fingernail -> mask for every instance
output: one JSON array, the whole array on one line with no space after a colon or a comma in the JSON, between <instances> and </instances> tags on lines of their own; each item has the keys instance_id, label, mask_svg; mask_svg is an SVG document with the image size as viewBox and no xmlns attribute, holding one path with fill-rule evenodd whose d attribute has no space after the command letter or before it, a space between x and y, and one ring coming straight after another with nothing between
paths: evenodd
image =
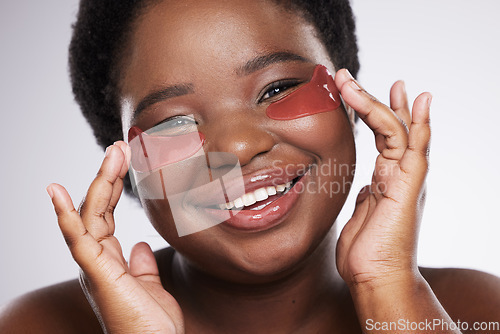
<instances>
[{"instance_id":1,"label":"fingernail","mask_svg":"<svg viewBox=\"0 0 500 334\"><path fill-rule=\"evenodd\" d=\"M346 70L346 73L350 79L354 79L354 78L351 73L350 73L348 69L344 69Z\"/></svg>"},{"instance_id":2,"label":"fingernail","mask_svg":"<svg viewBox=\"0 0 500 334\"><path fill-rule=\"evenodd\" d=\"M400 80L401 84L402 91L405 93L406 93L406 86L404 81L402 80Z\"/></svg>"},{"instance_id":3,"label":"fingernail","mask_svg":"<svg viewBox=\"0 0 500 334\"><path fill-rule=\"evenodd\" d=\"M109 146L108 146L105 151L105 156L106 158L109 154L111 150L111 148L113 145Z\"/></svg>"},{"instance_id":4,"label":"fingernail","mask_svg":"<svg viewBox=\"0 0 500 334\"><path fill-rule=\"evenodd\" d=\"M433 98L431 94L427 99L427 107L430 108L432 102L432 98Z\"/></svg>"},{"instance_id":5,"label":"fingernail","mask_svg":"<svg viewBox=\"0 0 500 334\"><path fill-rule=\"evenodd\" d=\"M361 89L353 79L352 82L351 80L349 84L354 90L358 90L360 91Z\"/></svg>"},{"instance_id":6,"label":"fingernail","mask_svg":"<svg viewBox=\"0 0 500 334\"><path fill-rule=\"evenodd\" d=\"M50 185L48 186L47 186L46 190L51 199L53 199L54 195L54 193Z\"/></svg>"}]
</instances>

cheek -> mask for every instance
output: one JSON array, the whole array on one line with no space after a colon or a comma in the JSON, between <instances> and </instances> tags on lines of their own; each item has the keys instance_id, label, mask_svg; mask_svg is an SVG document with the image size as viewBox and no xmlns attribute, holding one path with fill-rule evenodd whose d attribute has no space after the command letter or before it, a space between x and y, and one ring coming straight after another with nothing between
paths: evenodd
<instances>
[{"instance_id":1,"label":"cheek","mask_svg":"<svg viewBox=\"0 0 500 334\"><path fill-rule=\"evenodd\" d=\"M147 217L150 222L157 232L169 243L174 240L178 238L177 230L174 221L170 208L168 201L164 199L142 199L141 202Z\"/></svg>"},{"instance_id":2,"label":"cheek","mask_svg":"<svg viewBox=\"0 0 500 334\"><path fill-rule=\"evenodd\" d=\"M312 156L314 163L313 167L310 171L311 178L307 182L303 191L315 196L309 196L306 206L318 208L317 212L329 212L333 215L329 217L317 217L312 220L325 219L327 223L335 219L347 197L351 187L355 172L356 154L352 129L344 111L340 108L334 111L306 117L292 121L284 122L289 124L287 131L283 131L283 140L294 147Z\"/></svg>"},{"instance_id":3,"label":"cheek","mask_svg":"<svg viewBox=\"0 0 500 334\"><path fill-rule=\"evenodd\" d=\"M323 159L336 157L331 155L338 155L341 161L350 161L354 152L354 140L351 125L341 103L339 92L330 73L324 65L317 65L310 81L289 95L269 105L266 111L267 116L273 120L282 122L274 123L283 129L282 136L286 138L288 142L307 151L311 152Z\"/></svg>"},{"instance_id":4,"label":"cheek","mask_svg":"<svg viewBox=\"0 0 500 334\"><path fill-rule=\"evenodd\" d=\"M298 148L316 155L320 160L335 159L338 161L353 161L355 156L354 139L352 128L343 108L339 108L333 111L318 114L289 121L280 122L281 133L280 134L284 141Z\"/></svg>"}]
</instances>

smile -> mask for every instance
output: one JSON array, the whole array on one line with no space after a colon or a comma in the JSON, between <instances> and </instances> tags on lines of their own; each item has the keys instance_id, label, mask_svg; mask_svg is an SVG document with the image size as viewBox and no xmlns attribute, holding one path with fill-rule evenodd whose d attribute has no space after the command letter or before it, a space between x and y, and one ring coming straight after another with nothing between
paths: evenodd
<instances>
[{"instance_id":1,"label":"smile","mask_svg":"<svg viewBox=\"0 0 500 334\"><path fill-rule=\"evenodd\" d=\"M269 186L260 188L252 192L246 193L242 196L232 201L217 205L222 210L229 210L233 208L239 209L245 207L251 210L260 210L268 205L273 201L265 201L274 196L278 196L284 194L290 190L292 186L292 182L288 182L288 183L280 185L274 186Z\"/></svg>"},{"instance_id":2,"label":"smile","mask_svg":"<svg viewBox=\"0 0 500 334\"><path fill-rule=\"evenodd\" d=\"M203 208L204 213L214 217L219 217L223 222L220 226L226 229L248 232L257 232L269 229L282 223L294 209L304 189L304 183L310 174L308 170L305 174L299 175L292 179L285 180L281 177L276 178L270 177L265 179L260 186L256 185L251 186L254 190L248 189L245 194L231 201ZM275 183L280 183L274 187Z\"/></svg>"}]
</instances>

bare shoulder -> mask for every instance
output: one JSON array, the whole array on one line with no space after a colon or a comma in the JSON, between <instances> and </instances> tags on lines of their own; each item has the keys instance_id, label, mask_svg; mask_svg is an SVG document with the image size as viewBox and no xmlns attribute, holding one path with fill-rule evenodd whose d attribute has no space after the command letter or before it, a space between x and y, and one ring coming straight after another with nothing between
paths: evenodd
<instances>
[{"instance_id":1,"label":"bare shoulder","mask_svg":"<svg viewBox=\"0 0 500 334\"><path fill-rule=\"evenodd\" d=\"M54 285L31 292L20 297L14 300L9 304L0 309L0 333L97 333L102 333L99 323L84 295L80 287L77 279Z\"/></svg>"},{"instance_id":2,"label":"bare shoulder","mask_svg":"<svg viewBox=\"0 0 500 334\"><path fill-rule=\"evenodd\" d=\"M79 280L75 279L40 289L21 296L4 306L0 308L0 333L48 333L52 334L63 333L103 333L100 325L80 286ZM167 289L171 284L169 273L173 255L175 251L170 247L154 252L162 275L163 282Z\"/></svg>"},{"instance_id":3,"label":"bare shoulder","mask_svg":"<svg viewBox=\"0 0 500 334\"><path fill-rule=\"evenodd\" d=\"M429 284L437 297L450 315L455 320L459 319L463 321L472 322L481 322L485 321L500 322L500 278L490 274L476 270L449 268L438 269L428 268L419 268L422 274Z\"/></svg>"}]
</instances>

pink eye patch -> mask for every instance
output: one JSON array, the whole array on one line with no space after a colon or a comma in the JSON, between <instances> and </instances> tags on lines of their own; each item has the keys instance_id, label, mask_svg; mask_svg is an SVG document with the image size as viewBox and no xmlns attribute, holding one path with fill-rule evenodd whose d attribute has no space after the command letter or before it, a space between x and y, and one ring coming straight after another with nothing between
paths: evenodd
<instances>
[{"instance_id":1,"label":"pink eye patch","mask_svg":"<svg viewBox=\"0 0 500 334\"><path fill-rule=\"evenodd\" d=\"M316 65L311 81L285 97L269 105L266 111L268 117L275 120L291 120L324 112L331 111L339 107L341 103L339 92L334 82L333 78L326 67L322 65Z\"/></svg>"},{"instance_id":2,"label":"pink eye patch","mask_svg":"<svg viewBox=\"0 0 500 334\"><path fill-rule=\"evenodd\" d=\"M194 155L202 148L205 138L201 132L192 132L187 134L176 136L158 136L148 135L139 128L134 126L129 131L129 144L132 152L131 163L134 170L141 172L148 172L167 165L182 161Z\"/></svg>"}]
</instances>

